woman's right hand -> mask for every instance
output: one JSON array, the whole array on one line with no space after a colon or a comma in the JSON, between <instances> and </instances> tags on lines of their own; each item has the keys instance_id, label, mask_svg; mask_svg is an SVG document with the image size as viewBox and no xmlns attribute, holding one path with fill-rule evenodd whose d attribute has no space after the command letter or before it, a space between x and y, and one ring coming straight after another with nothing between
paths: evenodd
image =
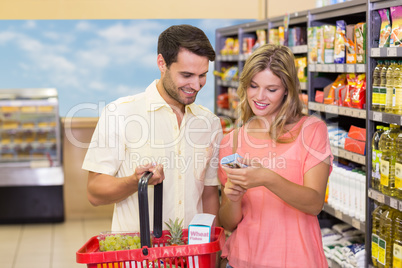
<instances>
[{"instance_id":1,"label":"woman's right hand","mask_svg":"<svg viewBox=\"0 0 402 268\"><path fill-rule=\"evenodd\" d=\"M246 191L246 190L239 186L234 184L228 179L228 180L225 185L224 191L226 196L229 200L233 202L237 202L241 201L242 198Z\"/></svg>"}]
</instances>

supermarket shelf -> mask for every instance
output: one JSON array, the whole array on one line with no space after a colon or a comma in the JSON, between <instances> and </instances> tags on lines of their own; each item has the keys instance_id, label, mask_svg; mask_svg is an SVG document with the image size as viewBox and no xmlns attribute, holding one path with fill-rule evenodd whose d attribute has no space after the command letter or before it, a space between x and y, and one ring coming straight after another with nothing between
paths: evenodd
<instances>
[{"instance_id":1,"label":"supermarket shelf","mask_svg":"<svg viewBox=\"0 0 402 268\"><path fill-rule=\"evenodd\" d=\"M386 48L371 48L370 53L372 54L369 56L374 57L379 57L383 58L384 57L401 57L402 55L402 47L390 47Z\"/></svg>"},{"instance_id":2,"label":"supermarket shelf","mask_svg":"<svg viewBox=\"0 0 402 268\"><path fill-rule=\"evenodd\" d=\"M336 210L325 202L323 210L327 213L341 220L346 223L347 223L351 225L355 228L363 232L365 232L365 223L358 220L350 216L345 214L338 210Z\"/></svg>"},{"instance_id":3,"label":"supermarket shelf","mask_svg":"<svg viewBox=\"0 0 402 268\"><path fill-rule=\"evenodd\" d=\"M217 55L216 60L218 61L222 61L235 62L239 61L240 57L240 55Z\"/></svg>"},{"instance_id":4,"label":"supermarket shelf","mask_svg":"<svg viewBox=\"0 0 402 268\"><path fill-rule=\"evenodd\" d=\"M237 88L239 86L239 82L237 81L228 81L220 80L221 79L217 80L217 85L222 86L228 87L232 87Z\"/></svg>"},{"instance_id":5,"label":"supermarket shelf","mask_svg":"<svg viewBox=\"0 0 402 268\"><path fill-rule=\"evenodd\" d=\"M220 115L226 116L232 118L236 118L235 113L235 111L227 109L217 107L217 114Z\"/></svg>"},{"instance_id":6,"label":"supermarket shelf","mask_svg":"<svg viewBox=\"0 0 402 268\"><path fill-rule=\"evenodd\" d=\"M384 112L370 111L369 114L369 119L373 121L386 123L393 124L402 125L402 117L401 115L385 113Z\"/></svg>"},{"instance_id":7,"label":"supermarket shelf","mask_svg":"<svg viewBox=\"0 0 402 268\"><path fill-rule=\"evenodd\" d=\"M353 108L337 106L333 105L329 105L313 102L309 102L307 107L311 110L320 112L324 112L339 115L343 115L352 117L357 118L366 119L366 110Z\"/></svg>"},{"instance_id":8,"label":"supermarket shelf","mask_svg":"<svg viewBox=\"0 0 402 268\"><path fill-rule=\"evenodd\" d=\"M383 204L385 204L400 211L402 211L402 200L399 200L393 197L390 197L376 190L369 188L368 191L368 197L379 202Z\"/></svg>"},{"instance_id":9,"label":"supermarket shelf","mask_svg":"<svg viewBox=\"0 0 402 268\"><path fill-rule=\"evenodd\" d=\"M363 165L366 165L366 157L363 155L358 154L356 153L350 152L342 148L331 146L331 150L334 156L340 157Z\"/></svg>"},{"instance_id":10,"label":"supermarket shelf","mask_svg":"<svg viewBox=\"0 0 402 268\"><path fill-rule=\"evenodd\" d=\"M364 64L309 64L308 67L309 71L312 72L335 73L365 73L366 71L366 65Z\"/></svg>"},{"instance_id":11,"label":"supermarket shelf","mask_svg":"<svg viewBox=\"0 0 402 268\"><path fill-rule=\"evenodd\" d=\"M302 46L298 46L290 47L291 51L295 54L300 54L307 53L308 51L308 46L306 45L300 45Z\"/></svg>"},{"instance_id":12,"label":"supermarket shelf","mask_svg":"<svg viewBox=\"0 0 402 268\"><path fill-rule=\"evenodd\" d=\"M375 10L379 9L388 8L393 6L397 6L402 5L402 1L400 0L391 0L387 1L381 0L370 0L370 4L371 2L373 5L372 9Z\"/></svg>"}]
</instances>

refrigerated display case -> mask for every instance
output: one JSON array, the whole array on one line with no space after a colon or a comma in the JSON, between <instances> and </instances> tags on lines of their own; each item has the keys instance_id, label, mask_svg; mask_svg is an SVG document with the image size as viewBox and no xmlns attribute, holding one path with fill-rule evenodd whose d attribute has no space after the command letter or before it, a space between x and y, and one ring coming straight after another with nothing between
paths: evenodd
<instances>
[{"instance_id":1,"label":"refrigerated display case","mask_svg":"<svg viewBox=\"0 0 402 268\"><path fill-rule=\"evenodd\" d=\"M64 212L63 191L64 179L61 155L61 143L58 94L55 88L44 88L42 89L0 89L0 223L60 222L64 220Z\"/></svg>"}]
</instances>

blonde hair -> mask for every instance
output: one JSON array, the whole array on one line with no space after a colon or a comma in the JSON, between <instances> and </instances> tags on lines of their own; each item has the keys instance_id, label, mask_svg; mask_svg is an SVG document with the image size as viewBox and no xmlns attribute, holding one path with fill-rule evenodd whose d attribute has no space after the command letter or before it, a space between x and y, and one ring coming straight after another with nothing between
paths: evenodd
<instances>
[{"instance_id":1,"label":"blonde hair","mask_svg":"<svg viewBox=\"0 0 402 268\"><path fill-rule=\"evenodd\" d=\"M239 111L242 125L246 123L255 116L247 100L247 88L250 87L252 78L258 73L266 69L268 69L281 80L283 85L288 92L284 97L282 105L278 113L271 124L269 132L271 138L277 141L286 142L285 140L277 139L286 133L285 125L293 123L300 119L302 115L302 103L299 97L300 86L295 65L294 55L288 47L277 45L267 44L257 49L246 61L243 69L241 73L239 86L237 93L240 99Z\"/></svg>"}]
</instances>

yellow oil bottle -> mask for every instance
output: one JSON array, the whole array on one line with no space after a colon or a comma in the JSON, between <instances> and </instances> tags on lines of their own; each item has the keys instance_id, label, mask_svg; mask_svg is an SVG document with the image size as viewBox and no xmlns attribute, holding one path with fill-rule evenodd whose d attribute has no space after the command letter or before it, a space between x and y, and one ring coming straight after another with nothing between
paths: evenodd
<instances>
[{"instance_id":1,"label":"yellow oil bottle","mask_svg":"<svg viewBox=\"0 0 402 268\"><path fill-rule=\"evenodd\" d=\"M375 111L380 111L380 91L381 81L381 77L380 73L383 66L384 65L382 61L378 61L376 66L374 69L373 74L372 93L372 110Z\"/></svg>"},{"instance_id":2,"label":"yellow oil bottle","mask_svg":"<svg viewBox=\"0 0 402 268\"><path fill-rule=\"evenodd\" d=\"M393 113L402 115L402 72L401 65L402 61L398 61L398 62L394 70L394 85L395 97L393 109Z\"/></svg>"},{"instance_id":3,"label":"yellow oil bottle","mask_svg":"<svg viewBox=\"0 0 402 268\"><path fill-rule=\"evenodd\" d=\"M396 139L396 145L394 150L396 153L395 173L395 189L396 193L395 196L400 199L402 199L402 133L399 133Z\"/></svg>"},{"instance_id":4,"label":"yellow oil bottle","mask_svg":"<svg viewBox=\"0 0 402 268\"><path fill-rule=\"evenodd\" d=\"M375 202L375 203L377 207L373 210L372 215L372 238L371 242L372 260L374 267L378 267L379 246L380 234L380 217L383 212L388 208L386 205L379 203Z\"/></svg>"},{"instance_id":5,"label":"yellow oil bottle","mask_svg":"<svg viewBox=\"0 0 402 268\"><path fill-rule=\"evenodd\" d=\"M393 240L394 224L394 215L396 210L392 208L388 207L380 216L380 233L379 237L378 256L377 263L379 268L392 268L393 252L393 246L394 238Z\"/></svg>"},{"instance_id":6,"label":"yellow oil bottle","mask_svg":"<svg viewBox=\"0 0 402 268\"><path fill-rule=\"evenodd\" d=\"M385 111L386 97L386 90L387 80L386 75L389 64L390 66L390 61L386 60L382 67L380 73L380 87L379 92L380 90L379 101L379 111Z\"/></svg>"},{"instance_id":7,"label":"yellow oil bottle","mask_svg":"<svg viewBox=\"0 0 402 268\"><path fill-rule=\"evenodd\" d=\"M379 147L380 136L384 133L384 126L380 125L376 125L376 132L374 132L372 140L372 171L371 184L371 188L378 190L380 190L380 161L382 154Z\"/></svg>"},{"instance_id":8,"label":"yellow oil bottle","mask_svg":"<svg viewBox=\"0 0 402 268\"><path fill-rule=\"evenodd\" d=\"M402 212L400 211L396 211L394 217L394 226L395 224L393 235L394 242L393 245L393 266L391 267L398 267L398 268L402 267Z\"/></svg>"},{"instance_id":9,"label":"yellow oil bottle","mask_svg":"<svg viewBox=\"0 0 402 268\"><path fill-rule=\"evenodd\" d=\"M383 194L390 196L396 196L395 183L395 170L396 152L395 148L396 144L396 139L400 131L400 127L395 124L391 124L390 129L386 131L381 135L380 139L380 143L379 143L382 154L380 162L380 189Z\"/></svg>"},{"instance_id":10,"label":"yellow oil bottle","mask_svg":"<svg viewBox=\"0 0 402 268\"><path fill-rule=\"evenodd\" d=\"M393 111L393 106L394 86L394 81L393 72L396 66L396 61L394 60L392 60L390 65L388 66L386 74L386 97L385 108L385 112L390 113L394 112Z\"/></svg>"}]
</instances>

